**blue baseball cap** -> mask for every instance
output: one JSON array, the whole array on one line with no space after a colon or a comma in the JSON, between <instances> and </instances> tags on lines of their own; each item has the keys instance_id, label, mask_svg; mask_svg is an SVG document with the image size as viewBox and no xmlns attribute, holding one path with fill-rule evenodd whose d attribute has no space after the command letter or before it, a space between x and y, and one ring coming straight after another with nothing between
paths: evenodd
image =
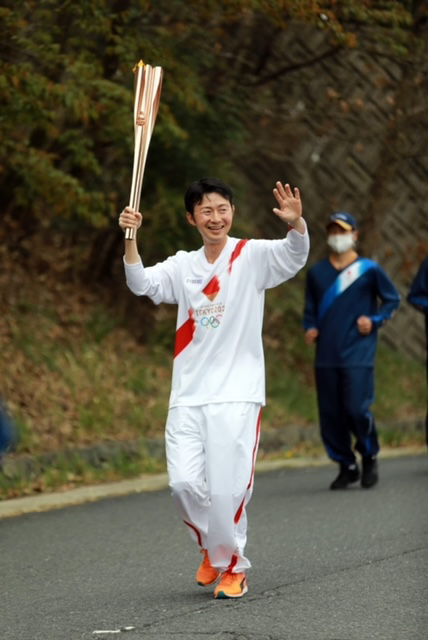
<instances>
[{"instance_id":1,"label":"blue baseball cap","mask_svg":"<svg viewBox=\"0 0 428 640\"><path fill-rule=\"evenodd\" d=\"M344 211L342 211L331 214L329 218L328 217L327 227L332 224L337 224L347 231L356 230L357 228L357 222L355 218L352 214Z\"/></svg>"}]
</instances>

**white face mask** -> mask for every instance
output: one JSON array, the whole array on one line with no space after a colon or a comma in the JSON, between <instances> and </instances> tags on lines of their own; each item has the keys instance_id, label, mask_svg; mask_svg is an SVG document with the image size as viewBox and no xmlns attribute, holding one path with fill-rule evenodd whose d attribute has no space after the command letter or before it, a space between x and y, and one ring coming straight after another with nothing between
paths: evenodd
<instances>
[{"instance_id":1,"label":"white face mask","mask_svg":"<svg viewBox=\"0 0 428 640\"><path fill-rule=\"evenodd\" d=\"M349 233L345 234L334 234L328 235L327 239L327 243L330 248L336 253L340 254L345 252L354 247L355 241L353 233Z\"/></svg>"}]
</instances>

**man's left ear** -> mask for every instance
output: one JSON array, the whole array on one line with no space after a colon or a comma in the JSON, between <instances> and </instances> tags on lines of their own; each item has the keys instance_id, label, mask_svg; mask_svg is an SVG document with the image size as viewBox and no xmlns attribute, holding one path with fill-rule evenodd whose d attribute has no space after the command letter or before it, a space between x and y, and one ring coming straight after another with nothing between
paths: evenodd
<instances>
[{"instance_id":1,"label":"man's left ear","mask_svg":"<svg viewBox=\"0 0 428 640\"><path fill-rule=\"evenodd\" d=\"M356 243L358 241L359 233L358 231L354 231L353 234L354 242Z\"/></svg>"}]
</instances>

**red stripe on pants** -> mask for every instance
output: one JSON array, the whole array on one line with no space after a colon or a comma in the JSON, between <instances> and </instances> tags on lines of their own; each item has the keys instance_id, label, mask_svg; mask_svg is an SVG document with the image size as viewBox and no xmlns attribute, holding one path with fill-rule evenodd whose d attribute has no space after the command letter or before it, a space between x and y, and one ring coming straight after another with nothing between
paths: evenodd
<instances>
[{"instance_id":1,"label":"red stripe on pants","mask_svg":"<svg viewBox=\"0 0 428 640\"><path fill-rule=\"evenodd\" d=\"M201 535L198 529L192 524L184 520L183 520L186 525L194 531L197 537L198 542L199 546L203 547L202 546L202 540Z\"/></svg>"},{"instance_id":2,"label":"red stripe on pants","mask_svg":"<svg viewBox=\"0 0 428 640\"><path fill-rule=\"evenodd\" d=\"M257 423L256 435L256 439L253 451L252 469L249 483L247 487L246 494L253 484L255 469L255 465L258 447L260 437L261 425L261 421L262 409L260 409L259 415ZM246 495L245 495L235 515L234 521L237 525L244 511L245 501Z\"/></svg>"},{"instance_id":3,"label":"red stripe on pants","mask_svg":"<svg viewBox=\"0 0 428 640\"><path fill-rule=\"evenodd\" d=\"M230 564L227 570L228 572L232 572L236 565L238 560L238 556L237 554L233 554Z\"/></svg>"}]
</instances>

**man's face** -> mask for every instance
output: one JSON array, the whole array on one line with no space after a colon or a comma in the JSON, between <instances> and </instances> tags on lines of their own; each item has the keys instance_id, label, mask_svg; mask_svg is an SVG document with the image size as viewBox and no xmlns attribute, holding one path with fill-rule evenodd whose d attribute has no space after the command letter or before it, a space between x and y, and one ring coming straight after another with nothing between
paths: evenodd
<instances>
[{"instance_id":1,"label":"man's face","mask_svg":"<svg viewBox=\"0 0 428 640\"><path fill-rule=\"evenodd\" d=\"M344 229L341 225L332 222L327 229L327 244L334 253L339 254L343 254L349 252L350 250L354 250L358 235L358 233L352 229L348 230Z\"/></svg>"},{"instance_id":2,"label":"man's face","mask_svg":"<svg viewBox=\"0 0 428 640\"><path fill-rule=\"evenodd\" d=\"M193 216L188 211L187 216L189 223L196 227L203 238L204 244L225 244L227 236L232 224L235 208L226 198L215 192L211 193L205 194L201 203L195 206Z\"/></svg>"}]
</instances>

